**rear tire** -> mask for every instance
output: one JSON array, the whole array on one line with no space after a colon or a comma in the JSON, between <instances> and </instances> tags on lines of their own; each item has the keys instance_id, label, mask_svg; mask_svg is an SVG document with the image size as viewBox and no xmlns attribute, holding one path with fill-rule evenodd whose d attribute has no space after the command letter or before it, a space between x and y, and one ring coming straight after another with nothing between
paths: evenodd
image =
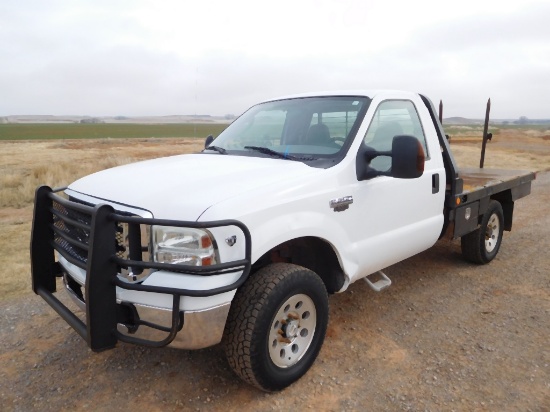
<instances>
[{"instance_id":1,"label":"rear tire","mask_svg":"<svg viewBox=\"0 0 550 412\"><path fill-rule=\"evenodd\" d=\"M225 329L223 342L229 365L242 380L265 391L278 391L290 385L306 373L316 359L324 340L328 321L328 295L323 282L317 274L300 266L284 263L276 263L262 268L256 273L238 290L232 303Z\"/></svg>"},{"instance_id":2,"label":"rear tire","mask_svg":"<svg viewBox=\"0 0 550 412\"><path fill-rule=\"evenodd\" d=\"M504 220L502 207L499 201L491 200L488 208L483 216L479 227L474 231L466 235L461 238L461 244L462 254L465 259L473 263L484 264L488 263L494 259L498 253L502 241L504 225Z\"/></svg>"}]
</instances>

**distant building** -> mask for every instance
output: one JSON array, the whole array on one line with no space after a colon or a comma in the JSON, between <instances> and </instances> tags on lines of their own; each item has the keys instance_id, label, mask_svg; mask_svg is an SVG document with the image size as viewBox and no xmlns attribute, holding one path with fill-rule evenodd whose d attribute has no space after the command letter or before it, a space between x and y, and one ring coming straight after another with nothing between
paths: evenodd
<instances>
[{"instance_id":1,"label":"distant building","mask_svg":"<svg viewBox=\"0 0 550 412\"><path fill-rule=\"evenodd\" d=\"M82 124L96 124L103 123L105 122L101 119L97 118L87 118L85 119L81 119L80 122Z\"/></svg>"}]
</instances>

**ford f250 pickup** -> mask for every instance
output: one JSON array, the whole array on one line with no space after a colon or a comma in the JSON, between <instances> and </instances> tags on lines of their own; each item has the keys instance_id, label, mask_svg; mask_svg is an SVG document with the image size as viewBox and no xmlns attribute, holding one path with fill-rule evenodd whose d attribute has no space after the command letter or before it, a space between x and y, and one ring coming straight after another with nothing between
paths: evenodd
<instances>
[{"instance_id":1,"label":"ford f250 pickup","mask_svg":"<svg viewBox=\"0 0 550 412\"><path fill-rule=\"evenodd\" d=\"M300 95L266 101L250 108L215 139L209 138L203 151L120 166L87 176L59 190L44 185L36 190L31 243L32 288L97 351L113 348L119 341L156 347L169 346L192 350L222 343L230 366L245 381L265 391L278 391L300 378L313 364L323 343L328 321L328 294L346 291L350 284L362 278L377 292L392 284L381 270L431 247L444 234L461 241L463 258L482 265L494 259L500 249L504 231L511 231L515 201L530 194L533 172L458 168L432 103L423 94L395 91L356 91ZM54 294L58 281L84 313L61 302Z\"/></svg>"}]
</instances>

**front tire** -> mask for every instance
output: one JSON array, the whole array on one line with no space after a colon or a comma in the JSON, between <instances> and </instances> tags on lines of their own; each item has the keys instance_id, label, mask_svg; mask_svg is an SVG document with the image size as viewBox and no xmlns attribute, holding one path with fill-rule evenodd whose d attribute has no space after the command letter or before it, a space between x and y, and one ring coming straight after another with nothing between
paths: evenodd
<instances>
[{"instance_id":1,"label":"front tire","mask_svg":"<svg viewBox=\"0 0 550 412\"><path fill-rule=\"evenodd\" d=\"M496 256L499 250L502 241L504 225L504 220L502 207L499 201L491 200L487 209L482 218L479 228L461 238L461 246L463 257L470 262L481 264L486 264L493 260Z\"/></svg>"},{"instance_id":2,"label":"front tire","mask_svg":"<svg viewBox=\"0 0 550 412\"><path fill-rule=\"evenodd\" d=\"M228 363L238 376L248 383L265 391L276 391L285 388L303 376L315 361L324 340L328 321L328 296L325 286L317 274L300 266L284 263L276 263L265 267L256 272L237 292L231 306L224 334L224 345Z\"/></svg>"}]
</instances>

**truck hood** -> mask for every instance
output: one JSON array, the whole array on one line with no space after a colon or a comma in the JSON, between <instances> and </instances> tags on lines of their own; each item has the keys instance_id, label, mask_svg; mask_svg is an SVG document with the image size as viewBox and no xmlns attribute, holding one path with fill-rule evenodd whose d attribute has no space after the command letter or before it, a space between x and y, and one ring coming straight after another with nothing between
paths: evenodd
<instances>
[{"instance_id":1,"label":"truck hood","mask_svg":"<svg viewBox=\"0 0 550 412\"><path fill-rule=\"evenodd\" d=\"M308 166L300 162L280 159L212 154L190 154L150 160L112 168L87 176L76 181L69 186L70 191L97 198L99 203L103 200L148 210L157 218L185 220L197 220L206 209L225 200L267 185L282 185L287 186L289 182L320 170Z\"/></svg>"}]
</instances>

